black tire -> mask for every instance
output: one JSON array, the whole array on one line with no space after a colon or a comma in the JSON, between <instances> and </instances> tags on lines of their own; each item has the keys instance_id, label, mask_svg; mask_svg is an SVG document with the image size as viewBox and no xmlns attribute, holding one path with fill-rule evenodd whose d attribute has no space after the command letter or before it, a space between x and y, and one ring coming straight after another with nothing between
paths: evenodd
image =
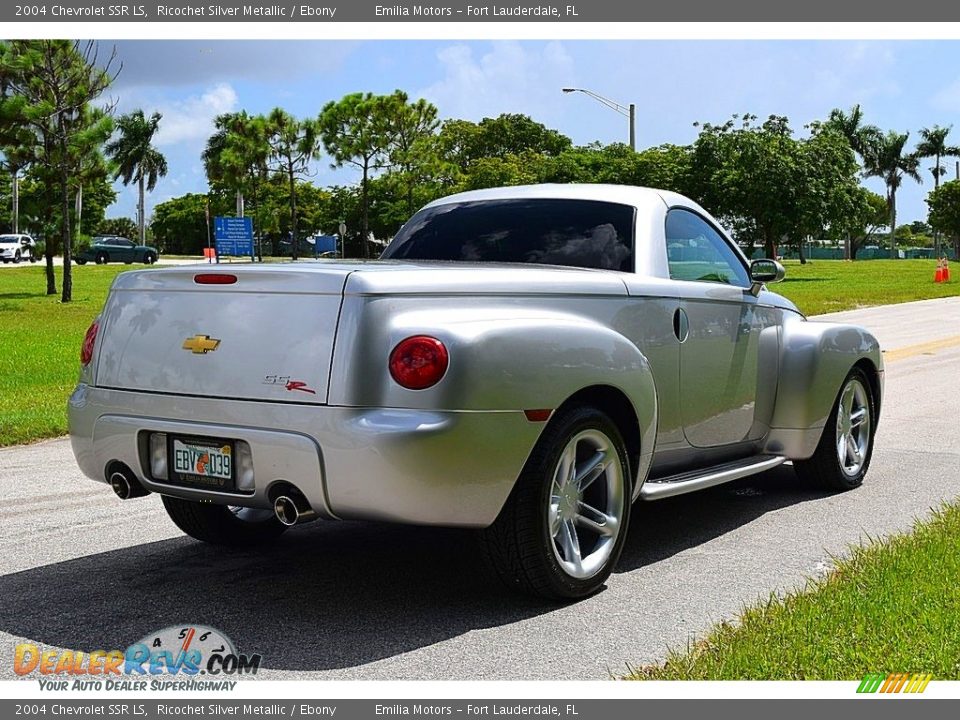
<instances>
[{"instance_id":1,"label":"black tire","mask_svg":"<svg viewBox=\"0 0 960 720\"><path fill-rule=\"evenodd\" d=\"M872 456L877 417L876 404L871 385L862 369L854 367L846 377L838 394L814 454L809 459L793 461L795 472L802 481L813 486L833 491L846 491L854 489L861 485L868 470ZM861 436L864 440L866 448L859 451L862 458L859 464L853 463L847 468L841 463L839 447L841 430L838 422L846 393L854 384L862 390L866 406L867 429L854 441L857 445Z\"/></svg>"},{"instance_id":2,"label":"black tire","mask_svg":"<svg viewBox=\"0 0 960 720\"><path fill-rule=\"evenodd\" d=\"M18 264L20 263L22 258L21 255L21 251L17 250L14 257L13 262L14 264Z\"/></svg>"},{"instance_id":3,"label":"black tire","mask_svg":"<svg viewBox=\"0 0 960 720\"><path fill-rule=\"evenodd\" d=\"M85 265L87 261L86 259L78 258L77 258L75 262L79 265Z\"/></svg>"},{"instance_id":4,"label":"black tire","mask_svg":"<svg viewBox=\"0 0 960 720\"><path fill-rule=\"evenodd\" d=\"M95 259L96 264L107 264L109 260L109 257L105 251L101 251L96 254Z\"/></svg>"},{"instance_id":5,"label":"black tire","mask_svg":"<svg viewBox=\"0 0 960 720\"><path fill-rule=\"evenodd\" d=\"M632 495L631 469L625 445L617 426L605 413L590 407L570 407L554 416L538 441L500 514L492 525L481 532L481 544L489 564L507 586L523 592L555 600L568 600L586 597L601 588L619 559L628 530ZM588 577L575 577L561 565L556 544L549 517L553 507L554 476L559 474L560 462L565 449L584 431L597 431L609 440L611 453L618 461L622 487L620 518L615 534L610 543L609 554L596 571ZM587 492L602 492L610 497L603 474L604 482L596 480ZM577 540L578 552L582 540Z\"/></svg>"},{"instance_id":6,"label":"black tire","mask_svg":"<svg viewBox=\"0 0 960 720\"><path fill-rule=\"evenodd\" d=\"M144 261L143 259L144 264L151 265L155 263L157 259L156 255L151 252L147 252L144 256Z\"/></svg>"},{"instance_id":7,"label":"black tire","mask_svg":"<svg viewBox=\"0 0 960 720\"><path fill-rule=\"evenodd\" d=\"M29 259L30 263L32 264L37 262L37 258L31 253L31 255Z\"/></svg>"},{"instance_id":8,"label":"black tire","mask_svg":"<svg viewBox=\"0 0 960 720\"><path fill-rule=\"evenodd\" d=\"M226 506L208 503L203 503L162 495L162 501L168 515L175 524L186 534L198 540L217 545L237 547L247 547L271 541L280 536L287 528L274 517L272 512L244 508L232 509Z\"/></svg>"}]
</instances>

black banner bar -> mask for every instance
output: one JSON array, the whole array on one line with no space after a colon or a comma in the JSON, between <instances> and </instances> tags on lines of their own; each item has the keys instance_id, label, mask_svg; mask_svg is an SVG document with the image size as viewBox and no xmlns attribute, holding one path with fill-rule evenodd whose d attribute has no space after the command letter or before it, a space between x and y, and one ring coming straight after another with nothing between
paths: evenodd
<instances>
[{"instance_id":1,"label":"black banner bar","mask_svg":"<svg viewBox=\"0 0 960 720\"><path fill-rule=\"evenodd\" d=\"M190 700L169 700L120 698L113 700L0 700L0 718L90 717L145 720L197 717L236 718L301 718L305 720L421 720L425 718L454 718L498 720L539 720L543 718L566 720L636 720L640 718L698 717L715 718L735 717L739 720L808 720L812 717L842 716L847 720L901 720L906 711L902 700L873 697L869 699L829 700L774 700L770 699L676 700L659 699L641 700L515 700L511 699L347 700L314 699L309 700L224 700L213 698ZM926 700L910 702L910 720L931 720L955 716L957 700Z\"/></svg>"},{"instance_id":2,"label":"black banner bar","mask_svg":"<svg viewBox=\"0 0 960 720\"><path fill-rule=\"evenodd\" d=\"M627 3L622 0L565 0L561 3L502 0L498 2L451 0L424 3L357 0L346 2L331 0L278 0L274 2L202 2L198 0L135 0L131 2L103 0L26 0L0 6L0 22L310 22L529 22L534 23L579 22L864 22L946 22L960 20L960 3L944 3L939 0L915 0L909 3L895 3L890 0L859 1L811 0L801 3L773 3L768 0L689 0L683 3Z\"/></svg>"}]
</instances>

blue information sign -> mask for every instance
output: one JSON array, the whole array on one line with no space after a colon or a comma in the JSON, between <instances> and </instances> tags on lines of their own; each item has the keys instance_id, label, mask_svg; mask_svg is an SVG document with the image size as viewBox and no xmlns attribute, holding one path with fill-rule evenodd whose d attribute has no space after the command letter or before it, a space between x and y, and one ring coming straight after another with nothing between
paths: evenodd
<instances>
[{"instance_id":1,"label":"blue information sign","mask_svg":"<svg viewBox=\"0 0 960 720\"><path fill-rule=\"evenodd\" d=\"M314 241L315 251L318 255L322 253L335 252L337 248L336 237L331 235L319 235L314 237Z\"/></svg>"},{"instance_id":2,"label":"blue information sign","mask_svg":"<svg viewBox=\"0 0 960 720\"><path fill-rule=\"evenodd\" d=\"M248 218L223 217L217 216L214 220L214 230L216 246L218 255L243 256L253 256L253 242L252 219Z\"/></svg>"}]
</instances>

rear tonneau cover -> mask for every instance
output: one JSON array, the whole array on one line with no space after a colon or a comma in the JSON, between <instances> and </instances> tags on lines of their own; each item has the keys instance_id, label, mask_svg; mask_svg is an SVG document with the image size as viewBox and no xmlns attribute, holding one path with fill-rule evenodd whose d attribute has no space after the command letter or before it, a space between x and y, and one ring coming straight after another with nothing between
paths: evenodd
<instances>
[{"instance_id":1,"label":"rear tonneau cover","mask_svg":"<svg viewBox=\"0 0 960 720\"><path fill-rule=\"evenodd\" d=\"M116 279L102 315L95 383L101 387L192 396L325 404L332 352L345 280L353 269L348 265L287 266L251 266L203 265L125 273ZM198 274L229 274L237 279L231 284L197 283Z\"/></svg>"}]
</instances>

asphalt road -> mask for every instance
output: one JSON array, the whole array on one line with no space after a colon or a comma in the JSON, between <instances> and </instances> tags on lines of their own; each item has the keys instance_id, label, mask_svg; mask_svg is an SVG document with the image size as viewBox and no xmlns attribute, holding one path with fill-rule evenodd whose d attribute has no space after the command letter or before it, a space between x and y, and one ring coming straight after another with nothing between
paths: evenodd
<instances>
[{"instance_id":1,"label":"asphalt road","mask_svg":"<svg viewBox=\"0 0 960 720\"><path fill-rule=\"evenodd\" d=\"M485 570L470 532L345 523L313 523L288 532L277 544L259 551L229 552L180 537L154 496L122 503L106 487L84 479L74 465L68 442L62 439L0 451L0 658L11 658L14 644L25 641L72 649L122 648L154 630L179 623L204 623L222 629L242 651L262 653L265 678L286 679L602 679L663 658L668 647L683 647L690 637L771 592L795 588L826 570L832 557L867 535L874 537L905 529L935 506L960 494L960 297L843 313L833 317L870 326L888 349L886 394L872 468L862 489L836 496L800 487L790 466L703 493L637 506L623 557L604 591L578 604L559 606L518 597L500 589ZM0 663L0 678L14 677L9 659Z\"/></svg>"}]
</instances>

